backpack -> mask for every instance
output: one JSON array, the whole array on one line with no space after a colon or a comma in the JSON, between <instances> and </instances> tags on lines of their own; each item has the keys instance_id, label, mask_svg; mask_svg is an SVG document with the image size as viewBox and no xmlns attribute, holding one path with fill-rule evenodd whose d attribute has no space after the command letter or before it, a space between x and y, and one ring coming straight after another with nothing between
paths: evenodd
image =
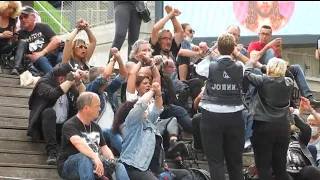
<instances>
[{"instance_id":1,"label":"backpack","mask_svg":"<svg viewBox=\"0 0 320 180\"><path fill-rule=\"evenodd\" d=\"M203 169L191 168L188 169L191 174L192 178L192 180L211 180L210 173L207 171Z\"/></svg>"}]
</instances>

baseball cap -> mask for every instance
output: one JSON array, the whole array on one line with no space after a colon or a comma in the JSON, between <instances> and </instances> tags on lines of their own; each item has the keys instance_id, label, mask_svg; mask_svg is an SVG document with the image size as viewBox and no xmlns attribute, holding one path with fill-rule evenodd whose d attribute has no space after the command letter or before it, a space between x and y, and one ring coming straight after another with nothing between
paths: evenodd
<instances>
[{"instance_id":1,"label":"baseball cap","mask_svg":"<svg viewBox=\"0 0 320 180\"><path fill-rule=\"evenodd\" d=\"M55 77L64 76L68 76L66 75L72 71L73 72L75 72L75 70L73 68L70 63L64 62L62 62L58 64L53 68L52 72L53 70L53 74Z\"/></svg>"},{"instance_id":2,"label":"baseball cap","mask_svg":"<svg viewBox=\"0 0 320 180\"><path fill-rule=\"evenodd\" d=\"M23 6L21 10L21 14L29 14L38 13L30 6Z\"/></svg>"}]
</instances>

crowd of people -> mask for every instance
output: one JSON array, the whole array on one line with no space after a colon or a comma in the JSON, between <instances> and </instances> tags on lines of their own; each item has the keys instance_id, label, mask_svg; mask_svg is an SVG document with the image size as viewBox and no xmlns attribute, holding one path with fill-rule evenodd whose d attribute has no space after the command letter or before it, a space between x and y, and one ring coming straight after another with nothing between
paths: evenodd
<instances>
[{"instance_id":1,"label":"crowd of people","mask_svg":"<svg viewBox=\"0 0 320 180\"><path fill-rule=\"evenodd\" d=\"M89 63L95 49L97 41L86 20L79 19L75 28L63 43L50 26L36 21L38 13L30 6L21 7L21 1L1 1L0 6L0 51L1 57L12 55L14 59L11 74L16 75L28 70L35 76L41 76L34 88L29 100L30 115L27 135L35 142L44 139L48 158L45 164L56 165L59 175L65 179L111 179L114 172L116 180L155 180L160 179L195 180L194 172L182 162L189 157L191 148L195 152L203 152L208 163L211 180L225 180L225 161L230 180L244 180L243 152L253 151L256 166L260 180L320 180L320 114L314 110L320 106L320 102L314 98L300 66L282 59L282 38L272 39L272 28L269 24L261 26L256 41L250 43L247 49L239 43L241 30L237 25L230 25L210 48L204 41L197 45L192 43L195 31L191 24L179 22L177 18L181 13L179 9L169 6L164 7L167 14L154 24L149 41L139 39L139 33L142 20L137 13L134 1L115 2L115 37L105 67L93 67ZM119 51L128 32L128 62L122 59ZM295 81L301 93L299 108L293 101L292 95ZM190 148L183 138L182 133L189 133L194 136ZM85 31L90 42L75 37L81 31ZM166 157L178 163L176 169L167 166ZM119 66L119 73L111 79L116 62ZM163 28L170 20L175 32ZM15 29L18 17L20 29ZM303 119L303 114L309 114L307 120ZM316 49L316 59L320 55ZM121 99L117 98L120 91Z\"/></svg>"}]
</instances>

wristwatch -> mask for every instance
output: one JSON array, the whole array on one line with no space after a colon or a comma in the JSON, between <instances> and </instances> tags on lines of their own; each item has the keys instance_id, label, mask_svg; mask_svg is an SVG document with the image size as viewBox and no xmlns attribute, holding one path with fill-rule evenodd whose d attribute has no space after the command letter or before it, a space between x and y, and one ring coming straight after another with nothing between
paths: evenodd
<instances>
[{"instance_id":1,"label":"wristwatch","mask_svg":"<svg viewBox=\"0 0 320 180\"><path fill-rule=\"evenodd\" d=\"M210 55L212 51L209 49L207 49L205 53L208 55Z\"/></svg>"}]
</instances>

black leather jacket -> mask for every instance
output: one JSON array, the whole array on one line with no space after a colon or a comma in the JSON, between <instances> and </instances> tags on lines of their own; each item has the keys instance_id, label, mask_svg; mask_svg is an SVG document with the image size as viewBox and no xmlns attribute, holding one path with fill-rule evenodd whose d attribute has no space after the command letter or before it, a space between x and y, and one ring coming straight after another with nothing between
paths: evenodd
<instances>
[{"instance_id":1,"label":"black leather jacket","mask_svg":"<svg viewBox=\"0 0 320 180\"><path fill-rule=\"evenodd\" d=\"M291 95L294 87L294 83L292 79L287 77L271 77L264 75L257 75L253 73L253 62L249 62L246 64L247 68L245 72L245 76L249 81L255 88L254 96L251 101L249 105L249 119L253 120L276 123L287 125L289 125L292 120L292 115L289 109Z\"/></svg>"}]
</instances>

